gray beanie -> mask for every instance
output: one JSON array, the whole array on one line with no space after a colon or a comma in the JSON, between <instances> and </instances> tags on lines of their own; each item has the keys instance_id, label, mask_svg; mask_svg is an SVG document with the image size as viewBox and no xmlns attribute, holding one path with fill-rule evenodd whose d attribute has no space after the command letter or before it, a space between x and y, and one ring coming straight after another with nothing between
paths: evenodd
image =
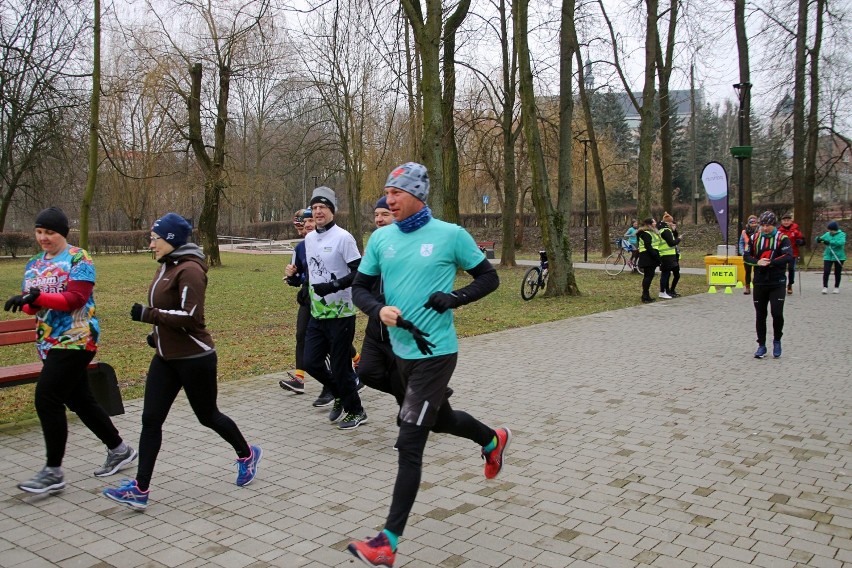
<instances>
[{"instance_id":1,"label":"gray beanie","mask_svg":"<svg viewBox=\"0 0 852 568\"><path fill-rule=\"evenodd\" d=\"M428 196L430 184L428 174L426 167L418 163L412 162L408 162L397 167L390 173L384 186L396 188L411 194L425 203Z\"/></svg>"},{"instance_id":2,"label":"gray beanie","mask_svg":"<svg viewBox=\"0 0 852 568\"><path fill-rule=\"evenodd\" d=\"M312 197L310 201L310 205L313 206L314 204L321 203L325 205L334 213L337 205L336 196L333 190L326 186L321 186L314 189L312 193Z\"/></svg>"}]
</instances>

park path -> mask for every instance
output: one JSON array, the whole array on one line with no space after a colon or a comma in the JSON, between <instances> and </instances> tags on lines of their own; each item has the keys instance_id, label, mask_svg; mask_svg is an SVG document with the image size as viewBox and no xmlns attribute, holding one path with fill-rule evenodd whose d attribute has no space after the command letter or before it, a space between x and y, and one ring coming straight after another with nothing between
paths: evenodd
<instances>
[{"instance_id":1,"label":"park path","mask_svg":"<svg viewBox=\"0 0 852 568\"><path fill-rule=\"evenodd\" d=\"M852 394L849 316L852 311L852 287L823 297L819 274L802 274L802 293L787 297L784 353L780 359L754 360L753 307L744 295L707 294L463 339L454 386L453 403L494 426L510 426L514 435L501 477L485 481L478 449L464 440L433 434L427 449L421 490L398 555L398 567L712 567L852 567ZM0 431L0 567L33 568L44 566L114 567L355 567L345 548L349 540L374 534L386 515L396 468L394 404L390 397L366 390L363 400L371 421L352 432L340 432L327 423L326 412L309 406L318 390L313 382L304 397L286 393L277 386L278 374L221 384L220 406L265 453L255 482L237 489L231 450L196 422L182 394L169 417L148 510L140 514L102 498L99 491L122 475L100 480L90 474L103 460L103 449L78 421L72 421L65 467L68 488L57 496L22 495L14 485L43 465L43 444L39 428L25 425ZM134 446L140 430L141 400L132 400L115 423Z\"/></svg>"}]
</instances>

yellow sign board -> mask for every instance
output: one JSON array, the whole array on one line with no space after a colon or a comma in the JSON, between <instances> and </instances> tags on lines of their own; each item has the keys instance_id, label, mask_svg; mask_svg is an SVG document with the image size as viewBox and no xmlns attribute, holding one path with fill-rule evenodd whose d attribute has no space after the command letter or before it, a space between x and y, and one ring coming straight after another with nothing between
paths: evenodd
<instances>
[{"instance_id":1,"label":"yellow sign board","mask_svg":"<svg viewBox=\"0 0 852 568\"><path fill-rule=\"evenodd\" d=\"M712 286L736 286L737 282L737 265L707 265L707 274L708 284Z\"/></svg>"}]
</instances>

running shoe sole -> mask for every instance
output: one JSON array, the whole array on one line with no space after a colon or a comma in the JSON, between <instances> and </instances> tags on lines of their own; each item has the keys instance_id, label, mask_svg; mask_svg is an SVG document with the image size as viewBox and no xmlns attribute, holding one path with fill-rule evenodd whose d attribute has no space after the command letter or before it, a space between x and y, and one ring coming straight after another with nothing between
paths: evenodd
<instances>
[{"instance_id":1,"label":"running shoe sole","mask_svg":"<svg viewBox=\"0 0 852 568\"><path fill-rule=\"evenodd\" d=\"M52 493L57 493L64 490L66 484L63 480L62 482L45 487L40 489L34 488L25 487L20 484L18 486L19 489L26 492L36 494L41 494L49 492Z\"/></svg>"}]
</instances>

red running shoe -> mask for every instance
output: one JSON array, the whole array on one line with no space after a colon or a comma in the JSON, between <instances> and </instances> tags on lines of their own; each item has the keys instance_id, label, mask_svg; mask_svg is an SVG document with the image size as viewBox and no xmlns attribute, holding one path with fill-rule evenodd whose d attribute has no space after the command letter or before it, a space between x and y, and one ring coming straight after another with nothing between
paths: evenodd
<instances>
[{"instance_id":1,"label":"red running shoe","mask_svg":"<svg viewBox=\"0 0 852 568\"><path fill-rule=\"evenodd\" d=\"M392 568L396 554L391 548L387 535L381 531L376 537L362 541L353 541L347 547L350 553L357 557L367 564L375 567L380 566L388 568Z\"/></svg>"},{"instance_id":2,"label":"red running shoe","mask_svg":"<svg viewBox=\"0 0 852 568\"><path fill-rule=\"evenodd\" d=\"M496 448L489 452L482 451L482 456L486 463L484 467L484 474L487 479L493 479L501 472L503 465L503 455L511 440L511 431L507 428L500 428L496 430L497 444Z\"/></svg>"}]
</instances>

